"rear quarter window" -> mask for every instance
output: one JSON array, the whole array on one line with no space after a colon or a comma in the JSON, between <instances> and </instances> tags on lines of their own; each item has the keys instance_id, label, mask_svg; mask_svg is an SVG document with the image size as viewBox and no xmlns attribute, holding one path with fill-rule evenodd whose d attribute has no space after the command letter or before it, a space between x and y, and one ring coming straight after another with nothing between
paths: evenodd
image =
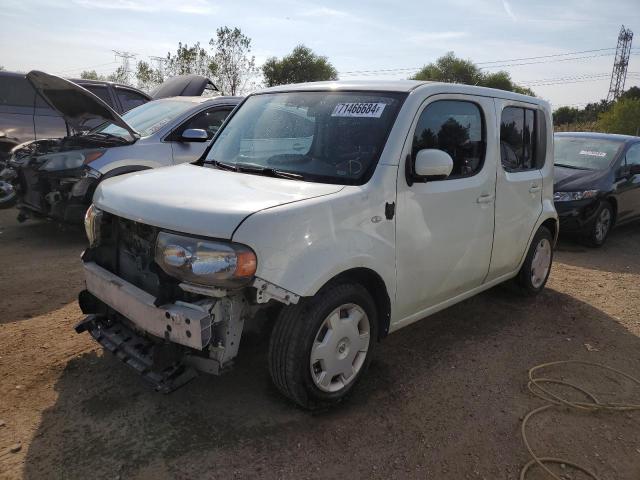
<instances>
[{"instance_id":1,"label":"rear quarter window","mask_svg":"<svg viewBox=\"0 0 640 480\"><path fill-rule=\"evenodd\" d=\"M17 76L0 76L0 106L20 106L33 107L35 99L35 92L25 77Z\"/></svg>"}]
</instances>

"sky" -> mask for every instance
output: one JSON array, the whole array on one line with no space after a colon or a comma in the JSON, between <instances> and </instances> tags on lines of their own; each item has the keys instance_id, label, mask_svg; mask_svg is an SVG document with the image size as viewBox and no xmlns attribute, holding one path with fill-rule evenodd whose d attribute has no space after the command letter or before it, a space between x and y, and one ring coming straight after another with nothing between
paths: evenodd
<instances>
[{"instance_id":1,"label":"sky","mask_svg":"<svg viewBox=\"0 0 640 480\"><path fill-rule=\"evenodd\" d=\"M7 70L27 71L34 69L71 77L91 68L105 75L119 67L112 50L133 52L138 60L148 61L150 56L164 56L177 48L178 42L207 45L219 26L239 27L252 41L252 52L259 66L269 57L287 55L297 44L304 44L331 61L342 79L406 79L420 67L451 51L460 57L472 60L489 71L507 70L516 82L528 86L556 107L564 105L579 106L607 97L618 34L622 23L636 33L628 70L626 88L640 84L640 0L457 0L361 1L347 0L320 2L281 0L64 0L4 0L0 15L0 64Z\"/></svg>"}]
</instances>

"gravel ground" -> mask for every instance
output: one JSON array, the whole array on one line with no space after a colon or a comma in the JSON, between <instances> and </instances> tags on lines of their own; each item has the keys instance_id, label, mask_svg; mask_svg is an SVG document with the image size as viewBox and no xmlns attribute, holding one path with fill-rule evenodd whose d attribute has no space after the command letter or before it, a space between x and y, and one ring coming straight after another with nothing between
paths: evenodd
<instances>
[{"instance_id":1,"label":"gravel ground","mask_svg":"<svg viewBox=\"0 0 640 480\"><path fill-rule=\"evenodd\" d=\"M535 299L519 299L508 288L500 286L389 336L378 348L370 370L349 403L315 416L300 410L282 398L270 384L266 362L266 339L253 336L244 339L236 368L224 377L202 376L169 396L155 393L138 377L109 354L103 354L86 334L76 336L72 326L82 318L74 299L83 285L79 257L85 238L79 229L64 230L49 222L15 223L15 211L2 211L0 221L0 478L128 479L245 478L328 478L515 479L529 458L518 431L524 414L544 403L526 390L527 369L539 363L568 359L601 362L637 376L640 369L640 226L634 225L617 229L603 249L593 250L568 242L560 243L548 288ZM640 479L640 413L580 414L558 409L534 418L529 428L531 442L539 455L560 456L584 464L606 479ZM567 366L552 375L582 384L603 400L640 402L640 389L606 373ZM586 478L568 468L559 471L568 479ZM533 470L528 480L544 479L540 471Z\"/></svg>"}]
</instances>

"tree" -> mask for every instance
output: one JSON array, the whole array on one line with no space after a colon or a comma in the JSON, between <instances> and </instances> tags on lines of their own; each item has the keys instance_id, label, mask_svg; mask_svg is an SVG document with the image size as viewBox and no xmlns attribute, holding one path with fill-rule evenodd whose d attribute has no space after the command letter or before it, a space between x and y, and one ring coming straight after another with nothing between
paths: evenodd
<instances>
[{"instance_id":1,"label":"tree","mask_svg":"<svg viewBox=\"0 0 640 480\"><path fill-rule=\"evenodd\" d=\"M632 99L636 99L640 98L640 88L636 86L633 86L623 93L620 97L620 98L625 99L630 98Z\"/></svg>"},{"instance_id":2,"label":"tree","mask_svg":"<svg viewBox=\"0 0 640 480\"><path fill-rule=\"evenodd\" d=\"M420 80L435 81L449 83L458 83L483 86L521 93L534 96L534 92L528 88L519 86L513 82L508 72L502 71L491 73L485 73L471 61L462 59L455 56L454 52L448 52L447 54L439 58L434 62L426 65L411 78L415 80Z\"/></svg>"},{"instance_id":3,"label":"tree","mask_svg":"<svg viewBox=\"0 0 640 480\"><path fill-rule=\"evenodd\" d=\"M217 29L215 39L211 39L209 43L214 51L212 67L217 86L224 95L236 95L244 92L248 85L250 78L257 73L254 56L250 56L251 48L251 39L243 34L239 28L230 29L226 26Z\"/></svg>"},{"instance_id":4,"label":"tree","mask_svg":"<svg viewBox=\"0 0 640 480\"><path fill-rule=\"evenodd\" d=\"M119 66L112 74L108 75L106 79L109 81L123 84L130 85L129 75L127 71L123 66Z\"/></svg>"},{"instance_id":5,"label":"tree","mask_svg":"<svg viewBox=\"0 0 640 480\"><path fill-rule=\"evenodd\" d=\"M166 72L169 77L178 75L195 74L206 76L208 77L212 75L214 71L213 59L202 46L198 42L190 48L185 42L184 46L180 41L176 54L167 53Z\"/></svg>"},{"instance_id":6,"label":"tree","mask_svg":"<svg viewBox=\"0 0 640 480\"><path fill-rule=\"evenodd\" d=\"M94 70L86 70L81 72L80 77L81 79L96 80L105 80L104 76L100 75Z\"/></svg>"},{"instance_id":7,"label":"tree","mask_svg":"<svg viewBox=\"0 0 640 480\"><path fill-rule=\"evenodd\" d=\"M266 85L271 86L294 83L329 80L335 80L338 78L336 70L326 57L315 54L312 50L303 45L297 45L290 55L285 56L280 60L276 57L272 57L266 60L262 67L262 72L264 76Z\"/></svg>"},{"instance_id":8,"label":"tree","mask_svg":"<svg viewBox=\"0 0 640 480\"><path fill-rule=\"evenodd\" d=\"M135 74L138 84L138 88L146 91L150 91L154 87L162 83L164 79L161 71L153 68L146 62L140 61L137 65Z\"/></svg>"},{"instance_id":9,"label":"tree","mask_svg":"<svg viewBox=\"0 0 640 480\"><path fill-rule=\"evenodd\" d=\"M5 69L5 67L1 65L0 66L0 71L4 71Z\"/></svg>"},{"instance_id":10,"label":"tree","mask_svg":"<svg viewBox=\"0 0 640 480\"><path fill-rule=\"evenodd\" d=\"M631 135L638 135L640 132L640 99L636 98L622 98L615 102L612 108L599 116L597 124L599 129L604 132Z\"/></svg>"}]
</instances>

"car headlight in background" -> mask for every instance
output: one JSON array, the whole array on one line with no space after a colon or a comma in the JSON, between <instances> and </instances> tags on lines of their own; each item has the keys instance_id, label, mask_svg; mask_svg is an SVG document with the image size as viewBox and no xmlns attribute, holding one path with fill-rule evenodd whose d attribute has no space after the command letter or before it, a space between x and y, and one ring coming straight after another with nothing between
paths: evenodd
<instances>
[{"instance_id":1,"label":"car headlight in background","mask_svg":"<svg viewBox=\"0 0 640 480\"><path fill-rule=\"evenodd\" d=\"M45 163L40 168L41 170L50 171L73 169L79 168L101 157L106 152L103 150L96 151L73 151L58 153L44 155L38 158Z\"/></svg>"},{"instance_id":2,"label":"car headlight in background","mask_svg":"<svg viewBox=\"0 0 640 480\"><path fill-rule=\"evenodd\" d=\"M74 197L83 197L89 192L92 194L99 181L102 176L100 172L86 165L85 168L80 179L74 184L71 190L71 195Z\"/></svg>"},{"instance_id":3,"label":"car headlight in background","mask_svg":"<svg viewBox=\"0 0 640 480\"><path fill-rule=\"evenodd\" d=\"M557 202L573 201L582 200L588 199L596 197L599 191L597 190L586 190L588 191L568 192L562 192L562 191L554 193L554 201Z\"/></svg>"},{"instance_id":4,"label":"car headlight in background","mask_svg":"<svg viewBox=\"0 0 640 480\"><path fill-rule=\"evenodd\" d=\"M174 234L162 231L158 236L155 255L155 261L165 273L187 283L198 285L230 287L235 287L243 285L251 279L255 273L257 264L255 253L250 248L236 243L212 241Z\"/></svg>"},{"instance_id":5,"label":"car headlight in background","mask_svg":"<svg viewBox=\"0 0 640 480\"><path fill-rule=\"evenodd\" d=\"M100 242L100 231L102 220L102 216L103 212L92 204L87 210L85 214L85 219L84 221L86 234L89 242L89 246L93 247L97 246Z\"/></svg>"}]
</instances>

